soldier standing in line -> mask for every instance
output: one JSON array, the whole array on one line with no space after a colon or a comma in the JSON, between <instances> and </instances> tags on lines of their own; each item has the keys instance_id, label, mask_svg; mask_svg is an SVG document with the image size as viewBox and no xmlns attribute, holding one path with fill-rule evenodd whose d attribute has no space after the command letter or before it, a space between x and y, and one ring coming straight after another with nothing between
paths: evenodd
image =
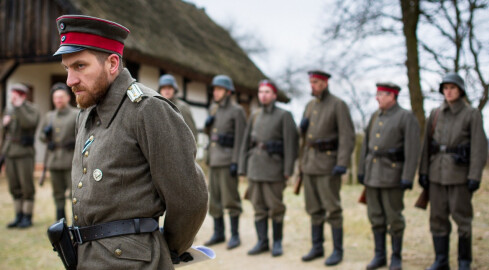
<instances>
[{"instance_id":1,"label":"soldier standing in line","mask_svg":"<svg viewBox=\"0 0 489 270\"><path fill-rule=\"evenodd\" d=\"M246 118L245 113L241 106L232 101L231 96L234 93L235 89L231 78L225 75L217 75L212 80L214 104L210 107L210 114L205 123L206 132L209 136L210 140L209 150L209 189L210 193L209 214L214 218L214 232L210 240L204 244L208 246L224 242L225 240L224 227L224 209L228 209L230 218L231 230L231 238L227 246L228 250L234 248L240 245L239 230L239 217L242 212L241 202L238 190L238 176L237 178L239 152L246 124Z\"/></svg>"},{"instance_id":2,"label":"soldier standing in line","mask_svg":"<svg viewBox=\"0 0 489 270\"><path fill-rule=\"evenodd\" d=\"M444 96L444 101L441 106L433 110L427 120L426 125L419 172L419 182L422 187L429 190L429 197L431 202L430 215L430 228L433 240L435 253L435 261L428 269L432 270L449 269L449 236L451 231L450 214L458 227L458 263L459 269L470 269L472 258L472 231L473 209L471 201L474 192L479 189L483 169L486 163L488 150L487 139L483 127L483 123L480 111L470 106L465 100L465 86L464 81L457 73L447 73L440 84L439 90Z\"/></svg>"},{"instance_id":3,"label":"soldier standing in line","mask_svg":"<svg viewBox=\"0 0 489 270\"><path fill-rule=\"evenodd\" d=\"M52 99L55 109L47 113L41 124L40 140L47 144L45 166L49 169L56 209L56 220L60 220L61 218L65 218L65 209L66 191L69 191L71 200L71 169L74 152L75 142L75 130L76 120L79 110L70 105L71 91L65 83L55 83L51 88L51 93Z\"/></svg>"},{"instance_id":4,"label":"soldier standing in line","mask_svg":"<svg viewBox=\"0 0 489 270\"><path fill-rule=\"evenodd\" d=\"M191 132L173 103L163 98L153 90L135 81L128 70L122 67L122 56L125 40L129 33L128 29L118 23L99 18L80 15L63 15L56 20L61 42L55 55L62 55L62 64L67 72L67 83L75 94L78 105L82 110L77 119L75 152L72 164L72 183L73 235L78 258L77 270L106 268L111 269L174 269L172 259L176 262L192 244L206 214L208 195L202 170L195 161L196 146ZM159 232L158 219L164 215L164 233Z\"/></svg>"},{"instance_id":5,"label":"soldier standing in line","mask_svg":"<svg viewBox=\"0 0 489 270\"><path fill-rule=\"evenodd\" d=\"M343 257L343 220L340 196L341 176L346 173L355 141L355 133L348 106L341 99L330 93L328 85L330 74L317 70L308 72L312 93L315 98L307 104L300 126L302 137L302 162L301 170L303 174L306 210L311 217L312 250L302 257L302 261L309 261L324 256L323 242L324 240L323 225L326 220L331 225L334 251L325 261L325 265L330 266L340 263Z\"/></svg>"},{"instance_id":6,"label":"soldier standing in line","mask_svg":"<svg viewBox=\"0 0 489 270\"><path fill-rule=\"evenodd\" d=\"M247 253L252 256L269 250L268 227L268 218L272 219L273 241L272 256L282 256L283 221L286 207L283 201L283 191L286 185L286 181L293 173L295 161L297 157L298 145L298 135L296 126L291 113L276 106L275 102L277 98L277 88L274 83L264 80L259 83L258 98L262 107L253 113L248 121L240 152L239 175L247 175L249 182L248 192L255 211L255 226L259 242Z\"/></svg>"},{"instance_id":7,"label":"soldier standing in line","mask_svg":"<svg viewBox=\"0 0 489 270\"><path fill-rule=\"evenodd\" d=\"M169 74L165 74L160 77L159 82L159 91L160 95L174 103L182 115L186 124L188 125L191 130L193 135L194 135L195 141L198 141L198 133L189 105L185 102L176 97L176 95L179 90L178 84L173 76Z\"/></svg>"},{"instance_id":8,"label":"soldier standing in line","mask_svg":"<svg viewBox=\"0 0 489 270\"><path fill-rule=\"evenodd\" d=\"M412 189L412 184L417 165L420 145L420 134L419 125L414 115L410 112L400 107L397 100L401 87L392 83L378 83L376 96L379 106L379 110L373 114L366 129L358 167L358 179L360 183L366 186L366 196L368 216L374 236L375 250L375 257L367 266L368 270L377 269L386 265L386 231L389 230L392 242L392 255L389 270L402 270L402 248L403 234L405 227L405 221L402 211L404 207L403 200L405 189Z\"/></svg>"},{"instance_id":9,"label":"soldier standing in line","mask_svg":"<svg viewBox=\"0 0 489 270\"><path fill-rule=\"evenodd\" d=\"M9 228L26 228L32 226L32 215L33 211L35 190L33 177L35 162L35 156L34 141L36 129L39 122L40 115L38 109L30 102L26 100L29 90L24 84L14 84L10 89L10 106L4 113L2 124L4 129L5 135L4 145L2 147L2 153L5 157L6 172L9 185L9 190L14 200L14 207L16 214L15 219L6 226Z\"/></svg>"}]
</instances>

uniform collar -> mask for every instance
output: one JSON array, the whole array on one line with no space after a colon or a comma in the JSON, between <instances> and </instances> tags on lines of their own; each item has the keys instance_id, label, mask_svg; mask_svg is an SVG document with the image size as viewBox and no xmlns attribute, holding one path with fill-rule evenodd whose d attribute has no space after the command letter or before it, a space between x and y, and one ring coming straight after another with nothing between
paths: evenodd
<instances>
[{"instance_id":1,"label":"uniform collar","mask_svg":"<svg viewBox=\"0 0 489 270\"><path fill-rule=\"evenodd\" d=\"M59 110L56 110L57 115L64 115L68 114L69 110L70 112L71 106L68 104L67 106Z\"/></svg>"},{"instance_id":2,"label":"uniform collar","mask_svg":"<svg viewBox=\"0 0 489 270\"><path fill-rule=\"evenodd\" d=\"M326 87L321 93L319 97L317 97L315 98L319 101L322 101L326 99L327 97L328 95L329 97L329 87Z\"/></svg>"},{"instance_id":3,"label":"uniform collar","mask_svg":"<svg viewBox=\"0 0 489 270\"><path fill-rule=\"evenodd\" d=\"M398 103L396 102L395 104L386 110L382 110L380 111L380 115L388 115L392 114L397 111L400 107Z\"/></svg>"},{"instance_id":4,"label":"uniform collar","mask_svg":"<svg viewBox=\"0 0 489 270\"><path fill-rule=\"evenodd\" d=\"M464 98L460 97L462 98L460 98L452 104L451 105L445 100L442 105L442 110L445 110L450 109L450 111L454 114L456 114L464 108L466 104Z\"/></svg>"},{"instance_id":5,"label":"uniform collar","mask_svg":"<svg viewBox=\"0 0 489 270\"><path fill-rule=\"evenodd\" d=\"M231 95L227 95L227 96L222 99L224 100L221 100L221 101L217 103L219 107L223 107L221 108L227 107L230 103L231 99Z\"/></svg>"},{"instance_id":6,"label":"uniform collar","mask_svg":"<svg viewBox=\"0 0 489 270\"><path fill-rule=\"evenodd\" d=\"M125 68L117 77L110 86L108 91L105 97L95 108L98 115L101 121L101 123L106 129L110 124L118 110L126 94L128 87L135 81L132 77L129 71Z\"/></svg>"},{"instance_id":7,"label":"uniform collar","mask_svg":"<svg viewBox=\"0 0 489 270\"><path fill-rule=\"evenodd\" d=\"M275 106L275 102L271 102L270 104L266 106L262 105L263 109L264 112L267 113L272 113L274 110Z\"/></svg>"}]
</instances>

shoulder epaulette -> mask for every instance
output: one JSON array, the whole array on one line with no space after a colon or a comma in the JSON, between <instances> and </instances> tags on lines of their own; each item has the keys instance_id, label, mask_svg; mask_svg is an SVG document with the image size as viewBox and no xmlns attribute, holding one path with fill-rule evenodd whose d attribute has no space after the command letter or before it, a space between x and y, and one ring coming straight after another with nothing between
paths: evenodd
<instances>
[{"instance_id":1,"label":"shoulder epaulette","mask_svg":"<svg viewBox=\"0 0 489 270\"><path fill-rule=\"evenodd\" d=\"M133 102L137 103L141 101L142 99L143 93L139 87L136 83L134 83L130 85L127 91L127 94L130 100Z\"/></svg>"}]
</instances>

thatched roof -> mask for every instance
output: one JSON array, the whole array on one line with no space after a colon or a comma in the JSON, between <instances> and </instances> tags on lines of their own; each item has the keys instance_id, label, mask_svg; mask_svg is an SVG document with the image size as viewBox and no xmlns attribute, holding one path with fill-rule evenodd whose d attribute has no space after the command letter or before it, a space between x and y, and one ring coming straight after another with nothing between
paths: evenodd
<instances>
[{"instance_id":1,"label":"thatched roof","mask_svg":"<svg viewBox=\"0 0 489 270\"><path fill-rule=\"evenodd\" d=\"M125 43L124 58L154 65L166 70L177 72L191 79L210 83L214 75L221 74L226 74L233 78L238 92L255 95L259 80L266 78L262 71L252 62L246 54L232 38L229 33L210 19L203 9L199 9L195 5L179 0L106 0L102 1L86 0L68 0L73 11L86 15L100 17L117 22L132 30ZM280 93L279 100L283 101L288 100L284 94Z\"/></svg>"}]
</instances>

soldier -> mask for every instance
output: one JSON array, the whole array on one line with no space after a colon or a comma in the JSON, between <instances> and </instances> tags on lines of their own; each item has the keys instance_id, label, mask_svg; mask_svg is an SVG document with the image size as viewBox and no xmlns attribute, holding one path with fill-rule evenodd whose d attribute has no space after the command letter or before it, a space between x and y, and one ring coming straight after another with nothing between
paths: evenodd
<instances>
[{"instance_id":1,"label":"soldier","mask_svg":"<svg viewBox=\"0 0 489 270\"><path fill-rule=\"evenodd\" d=\"M123 43L130 31L120 24L103 19L78 15L63 15L56 20L62 43L55 55L62 55L62 64L67 72L67 84L75 94L78 105L82 110L77 119L75 152L72 165L72 193L73 224L75 228L74 239L77 243L78 269L93 269L103 267L113 269L173 269L172 259L185 252L191 245L205 217L208 195L202 170L195 162L196 147L190 130L174 105L151 89L135 81L122 65ZM158 229L158 218L165 214L163 235Z\"/></svg>"},{"instance_id":2,"label":"soldier","mask_svg":"<svg viewBox=\"0 0 489 270\"><path fill-rule=\"evenodd\" d=\"M301 170L303 174L306 210L311 217L312 250L302 257L302 261L309 261L324 256L323 242L324 240L323 225L326 220L331 225L334 250L324 263L328 266L335 265L341 262L343 255L343 222L341 202L340 198L341 176L346 172L354 146L355 138L355 132L349 110L345 102L329 92L328 83L330 74L318 70L308 71L312 94L316 98L307 104L300 126L302 137L302 147Z\"/></svg>"},{"instance_id":3,"label":"soldier","mask_svg":"<svg viewBox=\"0 0 489 270\"><path fill-rule=\"evenodd\" d=\"M245 113L241 106L232 101L231 96L235 90L232 79L225 75L217 75L212 80L214 104L210 107L210 114L206 120L205 125L205 129L210 138L209 153L209 187L210 193L209 214L214 218L214 232L211 238L204 244L211 246L225 241L224 226L224 209L228 209L230 218L231 230L231 238L227 245L227 249L232 249L240 245L239 230L239 217L242 212L241 202L238 190L238 176L237 178L239 151L246 124Z\"/></svg>"},{"instance_id":4,"label":"soldier","mask_svg":"<svg viewBox=\"0 0 489 270\"><path fill-rule=\"evenodd\" d=\"M172 75L168 74L160 76L159 83L159 93L165 98L169 100L174 103L179 110L183 117L185 122L189 127L194 135L195 141L198 141L198 134L197 130L190 108L187 103L177 98L176 95L179 89L175 79Z\"/></svg>"},{"instance_id":5,"label":"soldier","mask_svg":"<svg viewBox=\"0 0 489 270\"><path fill-rule=\"evenodd\" d=\"M32 226L32 216L34 204L35 187L33 181L33 176L35 161L35 156L34 141L36 128L40 118L38 109L30 102L26 100L29 90L24 84L14 84L10 89L10 105L4 113L3 120L3 125L5 137L4 143L2 147L2 154L5 158L6 173L8 178L9 190L14 200L14 207L16 214L15 219L6 226L9 228L26 228Z\"/></svg>"},{"instance_id":6,"label":"soldier","mask_svg":"<svg viewBox=\"0 0 489 270\"><path fill-rule=\"evenodd\" d=\"M428 270L449 269L449 236L451 231L450 214L458 227L458 263L459 269L470 269L472 258L471 248L473 209L471 201L474 192L479 188L483 169L486 163L487 155L487 140L484 130L480 111L470 106L465 99L466 94L464 81L457 73L447 73L440 84L439 90L444 96L444 101L441 106L433 110L427 120L426 125L419 172L419 183L424 189L428 189L431 202L430 219L430 228L434 245L435 255L435 261Z\"/></svg>"},{"instance_id":7,"label":"soldier","mask_svg":"<svg viewBox=\"0 0 489 270\"><path fill-rule=\"evenodd\" d=\"M44 166L48 168L50 173L52 186L56 209L56 221L65 217L65 203L67 190L71 193L71 163L73 159L75 143L75 128L76 120L79 110L70 105L70 90L65 83L55 83L51 88L51 95L55 110L49 111L41 123L41 127L40 140L47 144L46 157Z\"/></svg>"},{"instance_id":8,"label":"soldier","mask_svg":"<svg viewBox=\"0 0 489 270\"><path fill-rule=\"evenodd\" d=\"M367 265L367 269L377 269L386 265L386 231L389 230L392 242L392 255L389 269L394 270L402 269L402 243L405 226L405 220L402 214L404 206L403 201L404 191L412 188L412 183L416 170L420 145L419 125L414 115L410 112L400 107L397 100L401 87L391 83L378 83L376 96L379 106L379 110L373 114L366 130L360 156L360 161L358 167L358 179L360 183L366 186L366 196L368 215L374 236L375 250L375 258Z\"/></svg>"},{"instance_id":9,"label":"soldier","mask_svg":"<svg viewBox=\"0 0 489 270\"><path fill-rule=\"evenodd\" d=\"M283 191L286 185L286 181L293 173L295 160L297 156L298 144L298 136L296 126L291 113L276 106L275 102L277 98L277 88L274 83L264 80L259 83L258 98L262 108L254 112L248 122L240 153L239 171L240 175L247 175L249 182L248 192L255 211L255 226L259 242L247 253L252 256L269 250L268 227L268 218L272 219L273 235L273 241L272 256L282 256L283 221L286 208L283 202Z\"/></svg>"}]
</instances>

